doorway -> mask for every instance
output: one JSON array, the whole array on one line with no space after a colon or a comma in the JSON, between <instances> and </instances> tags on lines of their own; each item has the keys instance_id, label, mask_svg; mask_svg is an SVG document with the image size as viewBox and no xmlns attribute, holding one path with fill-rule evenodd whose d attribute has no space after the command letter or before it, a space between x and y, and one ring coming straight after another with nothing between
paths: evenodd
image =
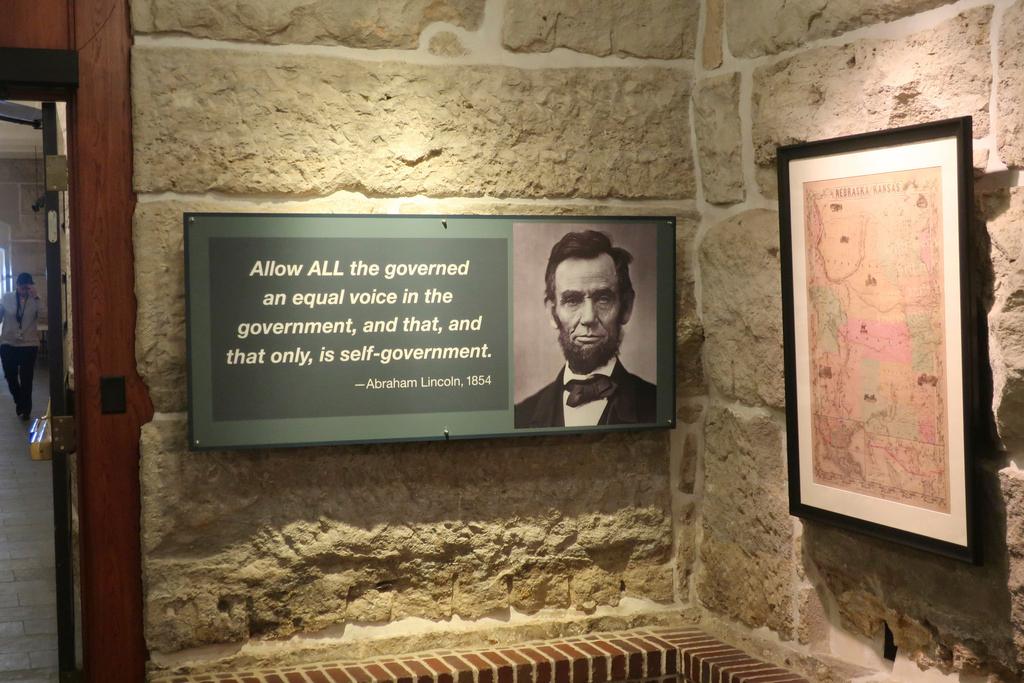
<instances>
[{"instance_id":1,"label":"doorway","mask_svg":"<svg viewBox=\"0 0 1024 683\"><path fill-rule=\"evenodd\" d=\"M6 367L11 380L0 386L0 393L19 394L20 405L0 400L0 681L59 681L79 670L80 659L76 623L74 522L73 461L65 449L52 448L53 416L65 415L73 375L63 349L68 315L68 192L62 157L66 157L66 110L63 104L0 100L0 304L3 308L1 343L32 351L35 359L16 372ZM33 435L44 445L30 450L29 442Z\"/></svg>"},{"instance_id":2,"label":"doorway","mask_svg":"<svg viewBox=\"0 0 1024 683\"><path fill-rule=\"evenodd\" d=\"M62 442L75 451L75 479L80 483L77 496L81 610L82 680L86 683L137 683L144 680L147 655L143 630L139 466L141 429L153 417L153 407L136 365L134 275L131 107L129 74L131 37L128 0L3 0L10 22L0 22L0 97L5 100L67 101L71 183L70 224L75 237L70 243L73 307L73 322L66 337L74 355L74 391L65 397L67 412L75 414L60 431ZM57 355L54 343L62 337L49 335L48 354ZM55 519L70 519L70 509L65 516L55 510ZM68 655L62 640L60 661ZM70 682L80 678L72 672L66 677Z\"/></svg>"}]
</instances>

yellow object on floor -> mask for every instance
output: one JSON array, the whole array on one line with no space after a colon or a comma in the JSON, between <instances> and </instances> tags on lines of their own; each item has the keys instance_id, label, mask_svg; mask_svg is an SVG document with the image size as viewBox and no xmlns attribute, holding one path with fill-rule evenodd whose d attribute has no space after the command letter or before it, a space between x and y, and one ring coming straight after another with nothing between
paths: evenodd
<instances>
[{"instance_id":1,"label":"yellow object on floor","mask_svg":"<svg viewBox=\"0 0 1024 683\"><path fill-rule=\"evenodd\" d=\"M52 460L52 434L50 428L50 409L48 404L47 410L44 416L37 418L33 421L29 431L29 453L32 460Z\"/></svg>"}]
</instances>

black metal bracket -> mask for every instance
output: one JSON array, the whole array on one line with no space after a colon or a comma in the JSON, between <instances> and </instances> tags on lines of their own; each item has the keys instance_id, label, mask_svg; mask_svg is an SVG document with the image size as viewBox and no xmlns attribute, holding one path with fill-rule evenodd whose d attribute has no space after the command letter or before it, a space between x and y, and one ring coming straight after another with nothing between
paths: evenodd
<instances>
[{"instance_id":1,"label":"black metal bracket","mask_svg":"<svg viewBox=\"0 0 1024 683\"><path fill-rule=\"evenodd\" d=\"M108 377L101 377L100 385L101 395L101 414L121 414L126 412L126 386L125 377L121 376L110 376Z\"/></svg>"},{"instance_id":2,"label":"black metal bracket","mask_svg":"<svg viewBox=\"0 0 1024 683\"><path fill-rule=\"evenodd\" d=\"M0 100L0 121L24 125L28 125L38 130L42 128L42 111L36 108L8 101Z\"/></svg>"},{"instance_id":3,"label":"black metal bracket","mask_svg":"<svg viewBox=\"0 0 1024 683\"><path fill-rule=\"evenodd\" d=\"M55 453L69 454L75 452L77 448L77 432L75 420L73 416L52 416L51 420L52 446Z\"/></svg>"},{"instance_id":4,"label":"black metal bracket","mask_svg":"<svg viewBox=\"0 0 1024 683\"><path fill-rule=\"evenodd\" d=\"M61 671L59 674L59 683L81 683L84 679L81 671L76 670L74 671Z\"/></svg>"},{"instance_id":5,"label":"black metal bracket","mask_svg":"<svg viewBox=\"0 0 1024 683\"><path fill-rule=\"evenodd\" d=\"M37 87L78 87L78 54L73 51L19 48L0 48L0 91L6 86Z\"/></svg>"}]
</instances>

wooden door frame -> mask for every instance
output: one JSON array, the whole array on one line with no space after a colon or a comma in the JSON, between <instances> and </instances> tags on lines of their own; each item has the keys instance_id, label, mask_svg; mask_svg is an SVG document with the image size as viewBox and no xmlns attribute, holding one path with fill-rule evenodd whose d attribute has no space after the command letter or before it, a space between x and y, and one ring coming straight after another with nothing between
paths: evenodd
<instances>
[{"instance_id":1,"label":"wooden door frame","mask_svg":"<svg viewBox=\"0 0 1024 683\"><path fill-rule=\"evenodd\" d=\"M76 421L78 426L79 508L81 520L81 581L85 675L89 683L144 681L146 650L143 632L139 462L141 426L153 418L153 405L137 370L135 350L136 312L132 226L136 200L132 184L133 154L130 85L131 35L128 0L74 0L72 25L79 62L79 85L72 101L69 137L72 144L72 232L71 243ZM102 414L99 389L103 377L124 377L127 411L122 414Z\"/></svg>"},{"instance_id":2,"label":"wooden door frame","mask_svg":"<svg viewBox=\"0 0 1024 683\"><path fill-rule=\"evenodd\" d=\"M129 52L132 44L128 0L66 0L64 4L50 0L41 6L37 0L6 0L21 25L0 27L0 47L67 49L78 54L78 88L30 80L8 86L7 96L68 101L71 229L70 246L79 500L82 625L85 680L91 683L137 683L145 678L146 651L143 630L140 525L139 443L141 426L152 419L153 407L137 369L134 349L136 312L132 226L135 198L132 186L132 149ZM127 411L104 415L99 398L102 379L124 377ZM33 6L37 11L18 12L18 5ZM30 35L35 44L22 44Z\"/></svg>"}]
</instances>

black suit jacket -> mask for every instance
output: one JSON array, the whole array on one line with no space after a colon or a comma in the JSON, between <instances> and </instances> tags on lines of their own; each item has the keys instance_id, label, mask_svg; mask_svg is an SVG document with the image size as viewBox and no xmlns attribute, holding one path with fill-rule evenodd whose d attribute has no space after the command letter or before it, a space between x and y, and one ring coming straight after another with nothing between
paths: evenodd
<instances>
[{"instance_id":1,"label":"black suit jacket","mask_svg":"<svg viewBox=\"0 0 1024 683\"><path fill-rule=\"evenodd\" d=\"M610 378L616 383L616 391L610 398L598 424L603 425L655 423L657 414L656 405L656 386L627 371L621 362L617 362ZM564 426L563 401L563 368L553 382L515 406L515 428L557 427Z\"/></svg>"}]
</instances>

